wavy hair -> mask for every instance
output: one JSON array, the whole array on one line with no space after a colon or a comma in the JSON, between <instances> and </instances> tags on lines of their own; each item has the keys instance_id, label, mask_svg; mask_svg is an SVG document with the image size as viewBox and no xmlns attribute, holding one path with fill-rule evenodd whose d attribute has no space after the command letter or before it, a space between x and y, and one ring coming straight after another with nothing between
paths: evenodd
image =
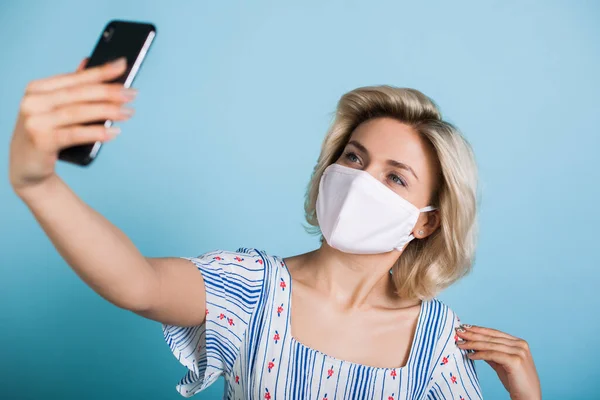
<instances>
[{"instance_id":1,"label":"wavy hair","mask_svg":"<svg viewBox=\"0 0 600 400\"><path fill-rule=\"evenodd\" d=\"M305 198L305 216L311 231L320 233L316 212L316 203L321 177L325 169L339 158L356 127L367 120L383 117L393 118L410 126L432 145L441 169L440 185L433 191L431 204L438 208L440 215L440 228L424 239L415 239L408 244L392 268L392 278L398 295L409 298L430 299L469 272L473 264L477 232L476 214L477 202L477 169L471 147L456 127L443 119L438 108L431 99L415 89L394 87L385 85L358 88L343 95L337 105L335 116L322 145L321 152L311 178Z\"/></svg>"}]
</instances>

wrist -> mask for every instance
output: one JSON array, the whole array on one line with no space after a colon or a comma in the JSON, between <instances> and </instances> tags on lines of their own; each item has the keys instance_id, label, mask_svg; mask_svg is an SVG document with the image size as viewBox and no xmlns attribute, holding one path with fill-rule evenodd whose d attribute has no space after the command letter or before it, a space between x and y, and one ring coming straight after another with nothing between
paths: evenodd
<instances>
[{"instance_id":1,"label":"wrist","mask_svg":"<svg viewBox=\"0 0 600 400\"><path fill-rule=\"evenodd\" d=\"M13 185L13 189L17 196L28 205L39 202L42 199L47 198L52 191L60 182L60 178L55 174L53 174L41 181L24 185Z\"/></svg>"}]
</instances>

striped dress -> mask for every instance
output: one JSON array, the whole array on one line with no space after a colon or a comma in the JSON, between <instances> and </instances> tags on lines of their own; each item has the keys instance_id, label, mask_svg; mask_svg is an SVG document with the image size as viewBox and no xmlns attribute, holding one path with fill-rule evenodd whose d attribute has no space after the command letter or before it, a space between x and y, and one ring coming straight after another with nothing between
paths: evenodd
<instances>
[{"instance_id":1,"label":"striped dress","mask_svg":"<svg viewBox=\"0 0 600 400\"><path fill-rule=\"evenodd\" d=\"M473 362L455 344L455 327L459 325L458 319L452 311L438 300L422 302L415 335L406 366L399 368L377 368L337 359L303 345L291 336L289 307L292 281L287 267L282 259L254 249L240 249L236 252L216 251L194 258L188 258L202 273L206 288L206 322L200 326L190 327L162 325L164 338L175 356L188 370L175 389L186 398L204 390L221 376L225 378L224 399L238 400L253 399L306 399L315 400L350 399L378 399L387 400L410 399L481 399L481 394Z\"/></svg>"}]
</instances>

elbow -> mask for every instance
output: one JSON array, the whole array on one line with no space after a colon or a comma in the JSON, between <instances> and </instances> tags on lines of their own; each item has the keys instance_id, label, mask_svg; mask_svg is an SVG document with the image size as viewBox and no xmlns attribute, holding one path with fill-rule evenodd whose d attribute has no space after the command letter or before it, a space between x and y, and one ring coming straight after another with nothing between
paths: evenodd
<instances>
[{"instance_id":1,"label":"elbow","mask_svg":"<svg viewBox=\"0 0 600 400\"><path fill-rule=\"evenodd\" d=\"M139 314L143 314L151 310L156 302L155 298L158 292L151 284L138 284L133 287L131 285L123 291L124 295L120 296L114 301L111 302L118 307Z\"/></svg>"}]
</instances>

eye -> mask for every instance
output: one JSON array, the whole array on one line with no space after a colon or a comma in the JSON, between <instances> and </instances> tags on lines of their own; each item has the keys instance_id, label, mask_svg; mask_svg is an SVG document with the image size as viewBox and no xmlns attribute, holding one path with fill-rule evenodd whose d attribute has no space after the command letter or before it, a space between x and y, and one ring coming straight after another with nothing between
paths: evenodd
<instances>
[{"instance_id":1,"label":"eye","mask_svg":"<svg viewBox=\"0 0 600 400\"><path fill-rule=\"evenodd\" d=\"M395 184L397 184L406 187L407 185L405 181L402 178L395 174L391 174L387 177Z\"/></svg>"},{"instance_id":2,"label":"eye","mask_svg":"<svg viewBox=\"0 0 600 400\"><path fill-rule=\"evenodd\" d=\"M360 159L355 153L351 152L346 152L344 156L345 156L345 159L351 163L360 163Z\"/></svg>"}]
</instances>

